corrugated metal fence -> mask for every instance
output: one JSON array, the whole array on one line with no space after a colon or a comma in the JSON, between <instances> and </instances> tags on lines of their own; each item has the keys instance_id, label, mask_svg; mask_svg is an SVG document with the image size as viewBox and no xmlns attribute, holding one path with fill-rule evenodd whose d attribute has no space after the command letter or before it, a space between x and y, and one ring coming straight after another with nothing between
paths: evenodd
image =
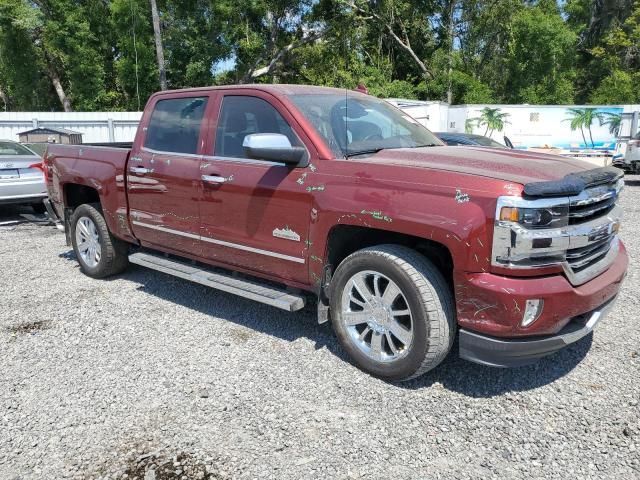
<instances>
[{"instance_id":1,"label":"corrugated metal fence","mask_svg":"<svg viewBox=\"0 0 640 480\"><path fill-rule=\"evenodd\" d=\"M87 143L108 142L129 142L133 141L142 112L11 112L0 112L0 139L18 140L18 133L40 127L63 128L83 133L83 142Z\"/></svg>"}]
</instances>

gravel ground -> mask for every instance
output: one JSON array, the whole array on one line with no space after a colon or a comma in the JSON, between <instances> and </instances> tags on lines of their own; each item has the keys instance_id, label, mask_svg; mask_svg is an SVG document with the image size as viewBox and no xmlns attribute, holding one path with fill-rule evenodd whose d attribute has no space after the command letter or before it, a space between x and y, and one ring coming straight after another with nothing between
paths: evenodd
<instances>
[{"instance_id":1,"label":"gravel ground","mask_svg":"<svg viewBox=\"0 0 640 480\"><path fill-rule=\"evenodd\" d=\"M438 369L411 383L396 386L367 376L347 362L329 327L317 325L312 311L293 315L135 266L116 278L100 281L82 275L62 234L49 226L28 222L0 225L0 479L105 478L173 479L226 478L511 478L640 478L640 388L639 269L633 263L618 304L594 335L532 367L508 370L492 369L461 361L453 353ZM640 251L640 177L630 177L623 198L627 216L622 233L633 259ZM0 209L0 224L19 217L17 210Z\"/></svg>"}]
</instances>

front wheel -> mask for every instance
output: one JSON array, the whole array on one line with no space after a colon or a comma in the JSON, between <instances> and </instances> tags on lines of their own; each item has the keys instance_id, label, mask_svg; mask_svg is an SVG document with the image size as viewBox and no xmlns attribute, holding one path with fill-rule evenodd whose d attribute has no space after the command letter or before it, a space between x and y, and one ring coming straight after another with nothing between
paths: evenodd
<instances>
[{"instance_id":1,"label":"front wheel","mask_svg":"<svg viewBox=\"0 0 640 480\"><path fill-rule=\"evenodd\" d=\"M451 348L455 333L455 319L453 295L443 276L431 262L414 250L398 245L380 245L355 252L341 263L333 276L330 294L333 327L342 345L361 369L386 380L397 381L410 380L437 366L446 356Z\"/></svg>"},{"instance_id":2,"label":"front wheel","mask_svg":"<svg viewBox=\"0 0 640 480\"><path fill-rule=\"evenodd\" d=\"M128 264L127 250L127 244L113 237L109 232L108 227L98 204L84 204L77 207L71 218L71 237L74 251L81 268L84 273L93 278L102 278L119 273L125 269Z\"/></svg>"}]
</instances>

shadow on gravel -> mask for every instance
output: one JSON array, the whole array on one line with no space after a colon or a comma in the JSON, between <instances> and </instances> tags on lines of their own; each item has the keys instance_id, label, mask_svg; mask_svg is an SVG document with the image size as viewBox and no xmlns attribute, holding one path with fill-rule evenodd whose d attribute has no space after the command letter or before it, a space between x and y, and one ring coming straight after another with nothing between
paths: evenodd
<instances>
[{"instance_id":1,"label":"shadow on gravel","mask_svg":"<svg viewBox=\"0 0 640 480\"><path fill-rule=\"evenodd\" d=\"M304 337L314 341L317 349L325 347L343 361L349 362L349 358L339 345L329 325L318 325L315 316L315 305L311 305L301 312L285 312L228 294L210 289L187 281L132 265L125 273L117 277L126 279L140 284L139 289L159 298L254 330L289 341ZM492 368L461 360L458 356L458 346L456 341L451 353L443 363L434 370L411 382L391 384L395 387L414 390L428 388L437 382L449 390L471 397L491 397L509 392L530 390L548 384L565 375L578 365L588 352L592 343L592 334L575 344L531 366L508 369Z\"/></svg>"},{"instance_id":2,"label":"shadow on gravel","mask_svg":"<svg viewBox=\"0 0 640 480\"><path fill-rule=\"evenodd\" d=\"M444 388L473 398L488 398L510 392L519 392L534 389L551 383L567 374L579 364L590 350L593 339L593 333L555 354L545 358L532 365L514 368L504 369L480 365L463 360L458 357L458 344L454 345L452 352L440 366L413 381L397 385L401 388L414 389L428 388L435 383L441 383Z\"/></svg>"}]
</instances>

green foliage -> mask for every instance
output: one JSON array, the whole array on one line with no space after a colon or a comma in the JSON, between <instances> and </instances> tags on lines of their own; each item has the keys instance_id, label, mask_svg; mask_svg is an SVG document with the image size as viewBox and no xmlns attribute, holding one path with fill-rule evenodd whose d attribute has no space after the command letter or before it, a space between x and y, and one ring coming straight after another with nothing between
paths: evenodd
<instances>
[{"instance_id":1,"label":"green foliage","mask_svg":"<svg viewBox=\"0 0 640 480\"><path fill-rule=\"evenodd\" d=\"M500 108L483 107L480 117L468 119L468 120L465 124L465 130L467 130L470 126L472 131L473 121L477 127L485 126L486 128L483 134L485 136L490 136L496 130L500 132L504 130L505 124L510 123L507 118L511 115L505 112L501 112Z\"/></svg>"},{"instance_id":2,"label":"green foliage","mask_svg":"<svg viewBox=\"0 0 640 480\"><path fill-rule=\"evenodd\" d=\"M238 83L300 83L352 88L362 81L375 96L451 101L455 103L503 103L568 104L576 102L611 103L640 103L640 0L613 0L601 3L584 0L494 0L487 2L471 0L158 0L169 88ZM0 107L16 110L47 110L63 108L65 96L68 107L78 110L135 110L143 107L149 96L160 87L149 0L0 0Z\"/></svg>"}]
</instances>

